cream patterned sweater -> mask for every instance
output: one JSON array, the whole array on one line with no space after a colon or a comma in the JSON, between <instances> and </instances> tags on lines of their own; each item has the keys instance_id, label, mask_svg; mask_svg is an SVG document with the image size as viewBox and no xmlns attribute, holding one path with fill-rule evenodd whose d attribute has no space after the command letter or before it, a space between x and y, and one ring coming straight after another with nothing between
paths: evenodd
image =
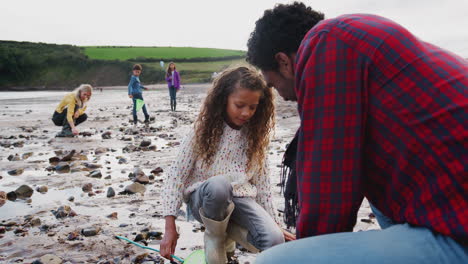
<instances>
[{"instance_id":1,"label":"cream patterned sweater","mask_svg":"<svg viewBox=\"0 0 468 264\"><path fill-rule=\"evenodd\" d=\"M268 166L268 162L266 159L262 168L253 169L246 173L247 159L246 152L248 144L243 130L234 130L225 123L223 134L220 140L218 150L210 167L202 167L202 160L194 158L193 143L194 133L193 128L180 145L179 152L176 159L173 163L168 172L165 180L165 184L163 200L163 216L171 215L176 216L178 211L181 206L183 201L187 202L190 195L195 190L210 177L221 175L225 175L232 185L234 197L251 197L268 212L277 223L280 223L276 211L273 205Z\"/></svg>"}]
</instances>

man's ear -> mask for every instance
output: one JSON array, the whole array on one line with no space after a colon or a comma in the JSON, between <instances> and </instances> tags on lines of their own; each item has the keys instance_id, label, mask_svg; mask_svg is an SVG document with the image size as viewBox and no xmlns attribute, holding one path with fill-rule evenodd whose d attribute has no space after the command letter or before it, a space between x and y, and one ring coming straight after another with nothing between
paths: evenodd
<instances>
[{"instance_id":1,"label":"man's ear","mask_svg":"<svg viewBox=\"0 0 468 264\"><path fill-rule=\"evenodd\" d=\"M280 72L284 77L289 79L294 78L294 67L295 53L290 56L283 52L279 52L275 54L275 59L278 64L278 72Z\"/></svg>"}]
</instances>

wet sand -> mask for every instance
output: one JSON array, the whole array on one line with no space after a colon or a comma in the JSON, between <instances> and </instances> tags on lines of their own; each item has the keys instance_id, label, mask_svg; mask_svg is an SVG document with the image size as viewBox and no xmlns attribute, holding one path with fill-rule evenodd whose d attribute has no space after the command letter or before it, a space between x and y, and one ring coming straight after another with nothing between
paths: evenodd
<instances>
[{"instance_id":1,"label":"wet sand","mask_svg":"<svg viewBox=\"0 0 468 264\"><path fill-rule=\"evenodd\" d=\"M105 87L103 92L95 91L87 110L88 120L77 128L82 132L87 132L91 136L72 138L54 138L60 128L53 125L50 118L56 106L66 92L0 92L0 191L7 193L15 191L20 185L29 185L34 191L31 197L12 201L6 200L0 208L0 263L30 263L47 254L55 255L65 263L133 263L141 261L147 263L163 263L156 253L114 239L117 234L133 240L138 235L150 233L156 236L146 240L149 246L159 249L160 233L164 231L164 219L160 216L161 208L162 186L165 173L177 154L178 145L195 119L209 84L186 85L178 95L177 113L169 111L169 95L164 85L150 85L151 90L143 94L150 113L155 119L147 128L140 124L137 134L130 129L131 101L126 94L126 87ZM291 140L299 124L295 104L277 97L277 127L268 152L276 207L281 210L284 206L278 185L280 178L279 165L287 143ZM181 235L176 250L176 256L184 258L192 251L203 247L203 234L200 223L186 220L184 205L177 220ZM141 169L148 178L142 177L145 187L144 194L118 194L134 181L128 176L136 167ZM360 210L355 231L377 229L376 219L369 219L370 208L365 201ZM64 162L70 166L70 172L61 173L53 170L57 164L48 162L51 157L63 158L72 150L76 151L71 161ZM56 218L51 210L56 210L61 206L69 206L77 215L72 217ZM239 263L252 263L256 255L236 250ZM96 235L86 236L81 233L82 229L98 231ZM20 175L12 176L8 172L15 169L25 169ZM102 176L98 178L89 177L93 170L99 170ZM109 186L115 190L116 196L108 198L107 194ZM84 184L93 184L90 192L83 192ZM40 193L35 189L47 185L48 192ZM149 147L140 147L142 141L151 141ZM110 139L101 138L104 132L110 132ZM162 173L152 173L158 166L162 169ZM138 118L143 119L141 112Z\"/></svg>"}]
</instances>

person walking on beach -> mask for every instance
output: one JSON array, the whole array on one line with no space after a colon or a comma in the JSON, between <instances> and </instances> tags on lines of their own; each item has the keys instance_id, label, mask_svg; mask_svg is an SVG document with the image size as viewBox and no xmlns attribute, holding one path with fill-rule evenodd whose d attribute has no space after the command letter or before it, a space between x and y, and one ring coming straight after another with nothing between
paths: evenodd
<instances>
[{"instance_id":1,"label":"person walking on beach","mask_svg":"<svg viewBox=\"0 0 468 264\"><path fill-rule=\"evenodd\" d=\"M297 101L301 125L298 135L296 167L299 214L297 224L297 236L302 239L275 247L259 255L257 263L468 263L468 60L419 39L397 23L376 15L352 14L324 20L324 15L297 1L289 5L278 5L264 14L256 23L248 43L247 61L261 69L269 86L274 86L284 99ZM369 201L382 229L352 233L363 197Z\"/></svg>"},{"instance_id":2,"label":"person walking on beach","mask_svg":"<svg viewBox=\"0 0 468 264\"><path fill-rule=\"evenodd\" d=\"M180 88L180 76L177 70L174 62L170 62L168 66L166 74L166 79L168 86L170 98L171 111L176 111L176 104L177 106L176 99L176 94L177 92Z\"/></svg>"},{"instance_id":3,"label":"person walking on beach","mask_svg":"<svg viewBox=\"0 0 468 264\"><path fill-rule=\"evenodd\" d=\"M79 130L75 127L87 120L87 115L84 113L87 107L87 103L91 98L93 89L91 85L87 84L83 84L76 88L73 92L66 94L57 107L53 114L52 119L53 123L57 126L62 126L62 131L57 134L56 137L73 137L79 134Z\"/></svg>"},{"instance_id":4,"label":"person walking on beach","mask_svg":"<svg viewBox=\"0 0 468 264\"><path fill-rule=\"evenodd\" d=\"M251 252L257 252L284 242L285 236L288 241L296 238L280 228L277 213L273 206L268 166L266 159L270 133L274 126L274 99L272 88L268 87L259 73L247 67L239 67L225 71L218 76L207 96L193 129L189 133L180 146L179 153L168 173L164 186L163 203L163 215L166 221L165 234L160 246L162 257L169 258L175 251L178 237L175 224L175 219L183 201L187 202L195 219L204 224L206 228L204 235L206 261L210 264L215 263L227 263L227 253L234 253L236 241Z\"/></svg>"},{"instance_id":5,"label":"person walking on beach","mask_svg":"<svg viewBox=\"0 0 468 264\"><path fill-rule=\"evenodd\" d=\"M132 111L134 125L136 128L138 120L137 111L137 100L141 100L143 101L142 89L148 90L148 89L142 86L139 77L142 71L142 66L139 64L135 64L133 67L133 74L131 77L128 87L128 94L129 98L131 98L133 102L133 107ZM145 118L144 124L148 124L150 118L146 108L146 104L144 104L142 108Z\"/></svg>"}]
</instances>

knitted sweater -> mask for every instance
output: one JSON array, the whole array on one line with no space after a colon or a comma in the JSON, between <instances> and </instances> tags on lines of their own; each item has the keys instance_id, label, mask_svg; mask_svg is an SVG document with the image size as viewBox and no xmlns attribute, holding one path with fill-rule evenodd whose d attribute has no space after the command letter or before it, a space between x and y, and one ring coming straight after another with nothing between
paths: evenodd
<instances>
[{"instance_id":1,"label":"knitted sweater","mask_svg":"<svg viewBox=\"0 0 468 264\"><path fill-rule=\"evenodd\" d=\"M245 134L243 129L239 130L232 129L225 123L223 134L219 143L218 150L213 158L213 162L210 167L202 166L203 161L194 157L193 143L194 133L192 129L183 141L180 146L178 155L168 172L165 184L163 202L163 216L172 215L177 217L177 211L181 206L183 201L187 202L191 193L209 178L214 176L223 175L231 182L234 197L251 197L268 212L277 223L279 223L276 211L273 205L269 176L268 163L266 159L262 168L255 168L246 173L247 159L246 151L248 145Z\"/></svg>"}]
</instances>

